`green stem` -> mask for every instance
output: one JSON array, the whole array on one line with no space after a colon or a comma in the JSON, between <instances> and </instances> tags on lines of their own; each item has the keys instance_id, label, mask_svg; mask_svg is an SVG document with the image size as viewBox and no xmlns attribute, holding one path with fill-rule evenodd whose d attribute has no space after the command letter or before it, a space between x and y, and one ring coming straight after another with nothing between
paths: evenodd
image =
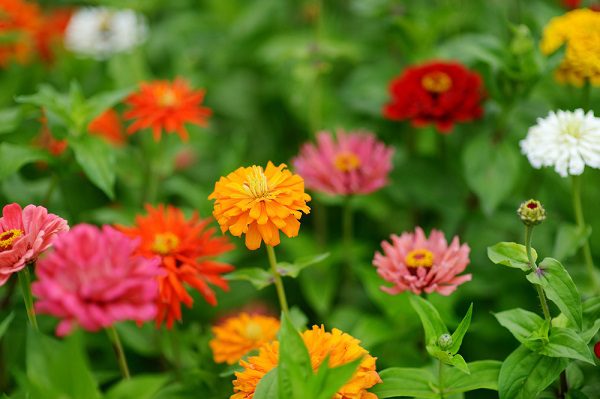
<instances>
[{"instance_id":1,"label":"green stem","mask_svg":"<svg viewBox=\"0 0 600 399\"><path fill-rule=\"evenodd\" d=\"M586 229L586 224L584 219L581 196L581 175L573 175L572 188L573 205L576 223L580 233L583 234ZM589 279L591 280L594 292L600 293L600 286L595 272L595 268L589 243L589 240L586 236L582 249L586 268Z\"/></svg>"},{"instance_id":2,"label":"green stem","mask_svg":"<svg viewBox=\"0 0 600 399\"><path fill-rule=\"evenodd\" d=\"M587 78L585 78L583 87L582 88L582 109L587 112L590 108L591 88L590 80Z\"/></svg>"},{"instance_id":3,"label":"green stem","mask_svg":"<svg viewBox=\"0 0 600 399\"><path fill-rule=\"evenodd\" d=\"M444 399L444 390L443 371L443 365L442 361L438 359L438 388L440 392L440 399Z\"/></svg>"},{"instance_id":4,"label":"green stem","mask_svg":"<svg viewBox=\"0 0 600 399\"><path fill-rule=\"evenodd\" d=\"M106 331L112 344L114 352L116 356L119 366L122 375L124 379L130 379L130 374L127 362L123 348L118 334L114 326L106 327Z\"/></svg>"},{"instance_id":5,"label":"green stem","mask_svg":"<svg viewBox=\"0 0 600 399\"><path fill-rule=\"evenodd\" d=\"M58 184L58 176L55 174L53 174L47 190L42 200L42 204L43 206L47 206Z\"/></svg>"},{"instance_id":6,"label":"green stem","mask_svg":"<svg viewBox=\"0 0 600 399\"><path fill-rule=\"evenodd\" d=\"M276 289L281 308L285 315L289 317L289 311L282 279L276 267L277 263L274 249L271 245L266 245L271 271Z\"/></svg>"},{"instance_id":7,"label":"green stem","mask_svg":"<svg viewBox=\"0 0 600 399\"><path fill-rule=\"evenodd\" d=\"M352 267L353 261L352 251L353 247L353 216L352 196L347 196L344 203L343 208L343 218L342 222L343 234L344 249L346 260L347 265L349 268Z\"/></svg>"},{"instance_id":8,"label":"green stem","mask_svg":"<svg viewBox=\"0 0 600 399\"><path fill-rule=\"evenodd\" d=\"M530 267L535 274L538 268L533 258L532 251L532 238L533 226L529 224L526 228L526 237L525 239L527 256L529 261ZM545 319L550 322L551 316L549 310L546 297L543 290L541 286L534 284L537 292Z\"/></svg>"},{"instance_id":9,"label":"green stem","mask_svg":"<svg viewBox=\"0 0 600 399\"><path fill-rule=\"evenodd\" d=\"M29 264L18 273L19 281L29 321L34 330L39 331L39 329L35 312L33 302L33 298L31 290L31 281L29 269Z\"/></svg>"}]
</instances>

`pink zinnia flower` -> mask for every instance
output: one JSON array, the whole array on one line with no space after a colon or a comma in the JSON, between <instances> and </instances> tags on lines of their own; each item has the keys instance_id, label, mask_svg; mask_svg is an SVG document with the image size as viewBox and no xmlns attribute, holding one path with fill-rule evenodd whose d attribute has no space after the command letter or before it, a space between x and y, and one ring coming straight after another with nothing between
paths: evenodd
<instances>
[{"instance_id":1,"label":"pink zinnia flower","mask_svg":"<svg viewBox=\"0 0 600 399\"><path fill-rule=\"evenodd\" d=\"M307 188L335 195L367 194L377 190L386 185L388 181L388 175L393 166L391 160L393 153L393 149L378 141L372 133L359 131L346 133L342 131L337 131L337 141L330 132L320 132L317 137L317 146L309 142L303 146L299 155L292 161L297 173L303 177Z\"/></svg>"},{"instance_id":2,"label":"pink zinnia flower","mask_svg":"<svg viewBox=\"0 0 600 399\"><path fill-rule=\"evenodd\" d=\"M391 242L382 241L383 254L376 252L373 262L380 276L394 285L390 287L382 286L382 290L390 294L397 294L409 290L416 294L437 292L443 295L448 295L455 291L458 285L471 280L471 274L457 276L468 266L470 247L465 244L461 245L456 235L449 246L442 232L433 229L428 239L422 229L417 226L415 233L405 232L401 236L391 235Z\"/></svg>"},{"instance_id":3,"label":"pink zinnia flower","mask_svg":"<svg viewBox=\"0 0 600 399\"><path fill-rule=\"evenodd\" d=\"M48 213L47 209L41 206L28 205L23 210L19 204L14 203L5 206L0 221L0 286L6 282L12 273L18 272L31 262L35 262L40 254L49 247L54 236L58 233L69 229L67 222L56 215Z\"/></svg>"},{"instance_id":4,"label":"pink zinnia flower","mask_svg":"<svg viewBox=\"0 0 600 399\"><path fill-rule=\"evenodd\" d=\"M35 306L37 312L52 315L62 319L56 330L56 335L63 336L69 333L77 324L87 331L94 331L111 326L116 322L124 320L134 320L140 322L153 319L157 313L158 280L160 259L133 255L139 244L139 240L134 240L108 226L100 228L82 223L69 232L58 236L53 243L54 249L48 256L38 262L36 269L38 280L32 286L33 293L38 299Z\"/></svg>"}]
</instances>

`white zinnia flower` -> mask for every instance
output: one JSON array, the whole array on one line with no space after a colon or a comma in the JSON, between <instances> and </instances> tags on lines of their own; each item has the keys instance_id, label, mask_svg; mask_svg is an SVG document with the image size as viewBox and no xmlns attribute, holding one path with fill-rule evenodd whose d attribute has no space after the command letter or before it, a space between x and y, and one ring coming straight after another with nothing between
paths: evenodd
<instances>
[{"instance_id":1,"label":"white zinnia flower","mask_svg":"<svg viewBox=\"0 0 600 399\"><path fill-rule=\"evenodd\" d=\"M65 33L65 47L73 52L100 59L105 59L113 54L126 51L143 42L147 34L147 27L144 17L131 10L114 10L101 7L86 7L78 10L71 18Z\"/></svg>"},{"instance_id":2,"label":"white zinnia flower","mask_svg":"<svg viewBox=\"0 0 600 399\"><path fill-rule=\"evenodd\" d=\"M593 168L600 168L600 118L594 117L592 110L586 114L581 108L574 111L564 111L550 112L546 118L537 118L537 124L529 128L526 138L520 142L521 150L527 157L533 168L540 168L544 166L554 166L555 171L563 177L582 174L586 165Z\"/></svg>"}]
</instances>

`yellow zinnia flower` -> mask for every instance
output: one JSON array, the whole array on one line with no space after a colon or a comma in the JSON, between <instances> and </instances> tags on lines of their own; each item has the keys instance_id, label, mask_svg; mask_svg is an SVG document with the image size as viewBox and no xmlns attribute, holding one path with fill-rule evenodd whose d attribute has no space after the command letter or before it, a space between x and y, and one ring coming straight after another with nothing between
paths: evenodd
<instances>
[{"instance_id":1,"label":"yellow zinnia flower","mask_svg":"<svg viewBox=\"0 0 600 399\"><path fill-rule=\"evenodd\" d=\"M550 54L556 51L564 44L566 48L564 59L556 72L556 78L560 82L581 86L588 80L594 85L600 85L600 13L589 9L576 9L558 17L553 18L545 28L540 46L543 54Z\"/></svg>"},{"instance_id":2,"label":"yellow zinnia flower","mask_svg":"<svg viewBox=\"0 0 600 399\"><path fill-rule=\"evenodd\" d=\"M215 337L209 344L212 350L215 362L232 364L236 363L245 355L251 351L259 348L275 339L280 326L279 320L273 317L261 315L250 315L244 312L232 317L228 318L220 325L212 327L212 331Z\"/></svg>"},{"instance_id":3,"label":"yellow zinnia flower","mask_svg":"<svg viewBox=\"0 0 600 399\"><path fill-rule=\"evenodd\" d=\"M222 178L215 184L215 188L209 199L215 199L213 215L217 220L223 232L228 231L236 237L246 233L245 242L247 247L252 250L259 248L262 241L271 246L280 244L279 229L289 237L297 236L300 226L299 220L303 212L308 215L310 209L305 203L311 199L309 195L304 192L304 180L298 175L292 174L283 163L276 167L270 161L265 169L259 166L241 167L227 176Z\"/></svg>"},{"instance_id":4,"label":"yellow zinnia flower","mask_svg":"<svg viewBox=\"0 0 600 399\"><path fill-rule=\"evenodd\" d=\"M323 361L329 356L329 367L337 367L348 363L358 358L363 357L358 369L350 380L334 395L332 399L377 399L376 395L366 391L370 388L381 381L376 369L376 358L372 357L366 350L359 345L360 341L337 329L333 329L331 333L325 332L324 327L313 326L311 329L301 334L310 356L312 368L316 372ZM230 399L245 399L252 398L259 382L271 369L277 367L279 354L279 342L275 341L262 347L259 352L258 356L250 357L247 362L242 360L239 364L244 367L244 371L235 373L237 378L233 383L235 392Z\"/></svg>"}]
</instances>

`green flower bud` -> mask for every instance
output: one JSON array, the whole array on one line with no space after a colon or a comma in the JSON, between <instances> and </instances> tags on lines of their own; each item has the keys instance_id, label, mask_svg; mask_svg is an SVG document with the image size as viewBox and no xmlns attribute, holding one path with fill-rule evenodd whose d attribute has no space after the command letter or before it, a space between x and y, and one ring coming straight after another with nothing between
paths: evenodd
<instances>
[{"instance_id":1,"label":"green flower bud","mask_svg":"<svg viewBox=\"0 0 600 399\"><path fill-rule=\"evenodd\" d=\"M446 333L439 336L438 340L438 344L442 350L447 350L453 344L453 340L451 336L451 335Z\"/></svg>"},{"instance_id":2,"label":"green flower bud","mask_svg":"<svg viewBox=\"0 0 600 399\"><path fill-rule=\"evenodd\" d=\"M522 222L527 226L533 226L542 223L546 217L546 213L544 208L540 202L531 198L530 200L523 202L518 209L517 212Z\"/></svg>"}]
</instances>

